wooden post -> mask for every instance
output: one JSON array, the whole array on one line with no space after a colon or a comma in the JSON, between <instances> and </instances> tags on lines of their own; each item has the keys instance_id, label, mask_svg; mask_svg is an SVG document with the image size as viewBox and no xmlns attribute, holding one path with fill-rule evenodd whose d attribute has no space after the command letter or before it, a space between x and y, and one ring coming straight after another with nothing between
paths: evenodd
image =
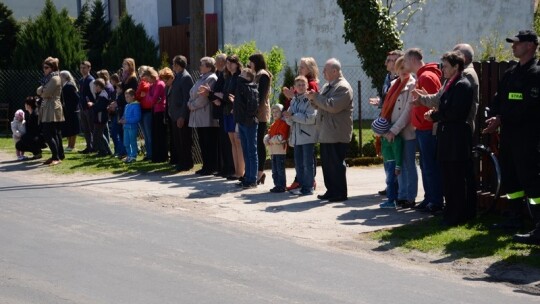
<instances>
[{"instance_id":1,"label":"wooden post","mask_svg":"<svg viewBox=\"0 0 540 304\"><path fill-rule=\"evenodd\" d=\"M189 39L190 51L190 55L189 62L191 62L191 66L195 68L199 66L199 62L202 57L206 56L206 23L204 9L204 0L189 0L190 8L190 32Z\"/></svg>"}]
</instances>

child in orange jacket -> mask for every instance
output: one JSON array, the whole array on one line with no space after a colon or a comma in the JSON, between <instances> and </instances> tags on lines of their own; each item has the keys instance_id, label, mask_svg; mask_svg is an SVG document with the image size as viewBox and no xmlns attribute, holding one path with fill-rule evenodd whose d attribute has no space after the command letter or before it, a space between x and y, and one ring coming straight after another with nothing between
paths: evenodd
<instances>
[{"instance_id":1,"label":"child in orange jacket","mask_svg":"<svg viewBox=\"0 0 540 304\"><path fill-rule=\"evenodd\" d=\"M264 138L264 143L268 148L271 155L272 165L272 176L275 187L270 190L270 192L277 193L286 192L285 157L287 146L287 142L289 135L289 126L282 118L283 105L279 104L275 104L271 109L274 121L269 129L268 133Z\"/></svg>"}]
</instances>

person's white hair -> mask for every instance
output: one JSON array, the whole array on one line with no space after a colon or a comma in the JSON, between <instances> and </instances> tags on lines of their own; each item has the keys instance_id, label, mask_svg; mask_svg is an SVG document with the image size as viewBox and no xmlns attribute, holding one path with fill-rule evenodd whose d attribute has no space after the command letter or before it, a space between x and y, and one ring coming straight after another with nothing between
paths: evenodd
<instances>
[{"instance_id":1,"label":"person's white hair","mask_svg":"<svg viewBox=\"0 0 540 304\"><path fill-rule=\"evenodd\" d=\"M465 65L466 65L470 64L473 60L474 56L474 51L471 45L465 43L461 43L454 46L453 51L458 51L463 54L463 55L465 58Z\"/></svg>"},{"instance_id":2,"label":"person's white hair","mask_svg":"<svg viewBox=\"0 0 540 304\"><path fill-rule=\"evenodd\" d=\"M70 72L66 70L62 70L59 74L59 75L61 78L66 80L66 84L68 82L75 84L75 80L71 73ZM77 86L75 85L76 90L77 90Z\"/></svg>"},{"instance_id":3,"label":"person's white hair","mask_svg":"<svg viewBox=\"0 0 540 304\"><path fill-rule=\"evenodd\" d=\"M341 74L341 64L339 60L335 58L331 58L326 61L326 64L335 69Z\"/></svg>"},{"instance_id":4,"label":"person's white hair","mask_svg":"<svg viewBox=\"0 0 540 304\"><path fill-rule=\"evenodd\" d=\"M216 55L215 60L221 62L226 62L227 56L227 55L223 53L219 53L221 54Z\"/></svg>"}]
</instances>

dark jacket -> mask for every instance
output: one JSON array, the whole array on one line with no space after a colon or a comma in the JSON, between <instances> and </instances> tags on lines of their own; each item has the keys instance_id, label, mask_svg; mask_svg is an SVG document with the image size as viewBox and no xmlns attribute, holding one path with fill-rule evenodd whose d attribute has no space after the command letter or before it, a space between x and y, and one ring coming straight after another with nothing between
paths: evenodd
<instances>
[{"instance_id":1,"label":"dark jacket","mask_svg":"<svg viewBox=\"0 0 540 304\"><path fill-rule=\"evenodd\" d=\"M235 122L240 124L247 125L252 125L258 123L257 115L258 111L257 110L250 112L248 109L248 96L250 96L252 90L257 90L257 84L251 83L247 80L241 77L238 77L238 81L236 87L234 105L234 116Z\"/></svg>"},{"instance_id":2,"label":"dark jacket","mask_svg":"<svg viewBox=\"0 0 540 304\"><path fill-rule=\"evenodd\" d=\"M179 118L184 118L186 121L186 125L189 120L189 114L190 112L187 106L190 96L190 90L194 83L192 76L185 70L180 73L176 74L175 78L172 84L170 89L167 94L168 108L168 113L171 119L175 122Z\"/></svg>"},{"instance_id":3,"label":"dark jacket","mask_svg":"<svg viewBox=\"0 0 540 304\"><path fill-rule=\"evenodd\" d=\"M465 161L470 159L472 147L472 139L471 126L466 122L473 102L473 89L466 77L460 75L441 96L438 110L432 113L431 118L438 123L437 132L438 145L437 150L437 157L440 162L457 161ZM440 89L445 91L445 86Z\"/></svg>"},{"instance_id":4,"label":"dark jacket","mask_svg":"<svg viewBox=\"0 0 540 304\"><path fill-rule=\"evenodd\" d=\"M95 117L94 118L94 123L100 124L107 123L108 121L108 116L107 107L110 103L109 96L108 98L108 93L104 90L102 90L98 95L97 93L96 99L92 108L94 112Z\"/></svg>"},{"instance_id":5,"label":"dark jacket","mask_svg":"<svg viewBox=\"0 0 540 304\"><path fill-rule=\"evenodd\" d=\"M85 78L81 78L79 81L79 94L80 98L79 101L79 105L81 110L87 110L88 108L87 101L94 102L95 100L90 88L90 83L95 80L93 76L89 75Z\"/></svg>"}]
</instances>

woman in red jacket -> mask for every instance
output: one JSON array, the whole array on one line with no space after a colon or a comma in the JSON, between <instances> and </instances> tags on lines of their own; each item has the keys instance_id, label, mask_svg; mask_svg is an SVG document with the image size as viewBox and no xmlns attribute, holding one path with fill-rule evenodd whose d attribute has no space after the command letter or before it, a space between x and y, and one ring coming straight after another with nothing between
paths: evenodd
<instances>
[{"instance_id":1,"label":"woman in red jacket","mask_svg":"<svg viewBox=\"0 0 540 304\"><path fill-rule=\"evenodd\" d=\"M145 143L145 150L146 154L143 160L152 160L152 104L147 102L146 97L151 85L144 76L144 74L150 67L143 65L138 68L138 72L140 79L138 86L136 91L135 98L141 105L141 120L140 125L142 129Z\"/></svg>"},{"instance_id":2,"label":"woman in red jacket","mask_svg":"<svg viewBox=\"0 0 540 304\"><path fill-rule=\"evenodd\" d=\"M142 75L150 85L148 92L145 97L144 101L141 105L142 108L149 107L152 114L151 137L152 138L151 145L151 149L152 153L150 158L152 162L156 163L161 162L166 162L168 159L168 152L166 138L165 112L166 98L165 83L158 78L158 72L150 66Z\"/></svg>"}]
</instances>

